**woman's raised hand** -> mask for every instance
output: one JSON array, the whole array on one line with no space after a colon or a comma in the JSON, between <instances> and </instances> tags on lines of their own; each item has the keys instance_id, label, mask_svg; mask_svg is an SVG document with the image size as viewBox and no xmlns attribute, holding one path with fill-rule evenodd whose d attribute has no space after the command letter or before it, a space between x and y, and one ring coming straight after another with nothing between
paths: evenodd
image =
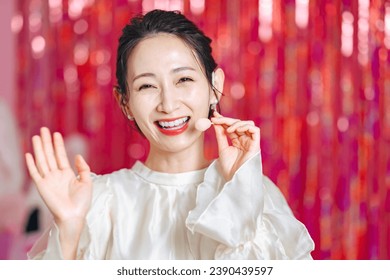
<instances>
[{"instance_id":1,"label":"woman's raised hand","mask_svg":"<svg viewBox=\"0 0 390 280\"><path fill-rule=\"evenodd\" d=\"M215 111L211 120L214 125L218 146L221 170L225 179L229 181L244 162L260 151L260 129L254 125L254 121L243 121L236 119L225 117ZM231 144L228 143L230 139Z\"/></svg>"},{"instance_id":2,"label":"woman's raised hand","mask_svg":"<svg viewBox=\"0 0 390 280\"><path fill-rule=\"evenodd\" d=\"M84 160L81 155L76 156L75 162L76 170L79 175L77 178L70 165L66 153L63 139L60 133L53 133L53 142L49 129L45 127L41 129L41 135L32 137L33 147L35 158L29 153L26 154L26 161L29 172L42 198L54 217L57 224L72 223L76 222L83 223L90 206L92 197L92 182L90 176L90 168Z\"/></svg>"}]
</instances>

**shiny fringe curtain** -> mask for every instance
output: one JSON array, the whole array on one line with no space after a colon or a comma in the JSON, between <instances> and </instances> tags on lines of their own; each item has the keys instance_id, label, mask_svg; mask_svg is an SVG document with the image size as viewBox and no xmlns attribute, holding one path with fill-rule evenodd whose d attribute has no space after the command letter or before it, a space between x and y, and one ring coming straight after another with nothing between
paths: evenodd
<instances>
[{"instance_id":1,"label":"shiny fringe curtain","mask_svg":"<svg viewBox=\"0 0 390 280\"><path fill-rule=\"evenodd\" d=\"M30 138L43 126L62 132L72 145L72 150L85 152L94 173L103 173L130 166L135 160L144 159L148 149L146 141L128 124L114 100L112 89L115 84L115 66L117 42L121 29L131 16L156 8L180 10L202 28L213 40L213 51L217 61L224 70L227 78L222 105L222 114L243 119L252 119L261 127L264 173L274 181L285 195L295 214L307 227L316 244L314 259L390 259L390 54L390 2L374 0L287 0L230 1L216 0L143 0L47 0L19 1L12 22L12 28L17 38L17 56L18 117L22 132L25 151L31 150ZM216 157L216 143L212 132L206 132L207 156Z\"/></svg>"}]
</instances>

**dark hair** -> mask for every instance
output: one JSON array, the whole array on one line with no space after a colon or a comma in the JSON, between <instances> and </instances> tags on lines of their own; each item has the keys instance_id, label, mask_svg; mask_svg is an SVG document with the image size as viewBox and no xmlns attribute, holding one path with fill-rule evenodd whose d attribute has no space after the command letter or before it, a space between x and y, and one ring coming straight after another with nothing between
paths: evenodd
<instances>
[{"instance_id":1,"label":"dark hair","mask_svg":"<svg viewBox=\"0 0 390 280\"><path fill-rule=\"evenodd\" d=\"M126 78L127 74L127 60L131 52L139 42L148 37L160 33L165 33L172 34L180 38L194 50L199 60L207 78L211 85L212 73L217 66L216 62L212 56L211 39L204 34L197 26L178 11L173 11L153 10L143 15L137 16L131 19L130 23L123 28L121 37L119 39L119 45L117 51L116 73L117 83L116 89L121 95L121 101L122 105L126 105L128 96L128 86Z\"/></svg>"}]
</instances>

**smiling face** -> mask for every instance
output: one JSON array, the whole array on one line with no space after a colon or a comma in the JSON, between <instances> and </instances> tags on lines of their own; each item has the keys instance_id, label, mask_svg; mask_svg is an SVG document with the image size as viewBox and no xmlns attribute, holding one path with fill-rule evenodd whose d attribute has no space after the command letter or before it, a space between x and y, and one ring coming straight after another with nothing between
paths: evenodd
<instances>
[{"instance_id":1,"label":"smiling face","mask_svg":"<svg viewBox=\"0 0 390 280\"><path fill-rule=\"evenodd\" d=\"M200 118L208 117L209 105L217 100L194 53L181 39L173 35L161 33L142 40L132 51L127 62L127 81L129 89L129 96L128 111L135 119L139 128L151 144L151 152L169 153L182 151L187 149L196 152L196 147L203 147L203 134L195 129L195 122ZM199 153L204 151L197 151Z\"/></svg>"}]
</instances>

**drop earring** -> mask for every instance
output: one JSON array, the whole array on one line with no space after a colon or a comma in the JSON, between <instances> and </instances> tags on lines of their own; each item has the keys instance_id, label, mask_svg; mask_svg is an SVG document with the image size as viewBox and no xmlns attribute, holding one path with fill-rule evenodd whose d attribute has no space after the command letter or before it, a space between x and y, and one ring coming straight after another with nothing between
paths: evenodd
<instances>
[{"instance_id":1,"label":"drop earring","mask_svg":"<svg viewBox=\"0 0 390 280\"><path fill-rule=\"evenodd\" d=\"M127 113L127 118L131 121L135 120L134 119L134 117L133 117L128 114Z\"/></svg>"},{"instance_id":2,"label":"drop earring","mask_svg":"<svg viewBox=\"0 0 390 280\"><path fill-rule=\"evenodd\" d=\"M212 112L216 111L217 107L217 102L210 104L210 111Z\"/></svg>"},{"instance_id":3,"label":"drop earring","mask_svg":"<svg viewBox=\"0 0 390 280\"><path fill-rule=\"evenodd\" d=\"M219 102L213 102L215 103L211 103L209 109L209 115L208 117L209 119L214 116L214 112L217 111L217 103Z\"/></svg>"}]
</instances>

